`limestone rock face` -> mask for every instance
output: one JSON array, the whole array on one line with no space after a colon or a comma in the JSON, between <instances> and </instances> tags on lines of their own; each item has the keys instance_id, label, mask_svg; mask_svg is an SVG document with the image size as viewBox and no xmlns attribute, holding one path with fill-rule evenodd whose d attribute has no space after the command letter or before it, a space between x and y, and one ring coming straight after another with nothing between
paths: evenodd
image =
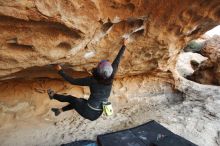
<instances>
[{"instance_id":1,"label":"limestone rock face","mask_svg":"<svg viewBox=\"0 0 220 146\"><path fill-rule=\"evenodd\" d=\"M157 69L164 70L168 70L170 65L174 62L177 55L187 41L192 39L218 24L220 20L219 11L220 13L219 0L213 0L209 1L203 0L189 0L181 1L172 0L166 1L156 0L152 1L148 0L112 0L108 1L104 0L71 0L67 1L49 0L24 0L20 1L2 0L0 3L0 29L1 33L0 40L1 47L0 52L0 76L4 81L3 77L12 78L16 78L16 72L28 70L32 70L32 67L38 67L39 70L48 70L46 65L52 63L64 63L75 70L82 71L91 70L100 59L108 59L112 62L120 47L120 42L123 36L127 36L131 33L135 31L130 38L131 43L128 46L123 60L121 66L119 74L124 75L145 73ZM46 76L41 74L39 77Z\"/></svg>"},{"instance_id":2,"label":"limestone rock face","mask_svg":"<svg viewBox=\"0 0 220 146\"><path fill-rule=\"evenodd\" d=\"M184 77L196 71L190 64L193 59L200 63L205 60L218 61L214 55L215 47L210 47L205 51L206 57L192 53L180 54L187 43L220 23L220 0L214 0L18 0L0 0L0 144L5 145L56 145L82 139L95 139L96 135L108 132L133 127L153 119L159 122L174 132L195 143L202 146L218 146L220 134L220 91L218 86L204 85L188 80ZM50 110L53 107L61 107L67 104L49 100L46 90L51 88L62 94L66 93L77 97L88 98L90 93L88 88L71 85L61 79L49 64L60 63L66 71L75 77L87 76L91 70L102 59L113 61L121 46L122 38L128 38L129 42L123 58L122 58L110 98L115 112L113 116L107 117L103 115L96 121L91 122L82 118L74 111L65 112L56 118ZM216 72L216 77L219 78L219 63Z\"/></svg>"}]
</instances>

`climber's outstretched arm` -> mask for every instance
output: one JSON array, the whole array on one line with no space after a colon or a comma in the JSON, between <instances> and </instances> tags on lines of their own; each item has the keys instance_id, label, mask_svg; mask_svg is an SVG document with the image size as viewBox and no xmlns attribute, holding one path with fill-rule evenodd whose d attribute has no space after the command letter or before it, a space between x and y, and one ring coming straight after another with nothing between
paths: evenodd
<instances>
[{"instance_id":1,"label":"climber's outstretched arm","mask_svg":"<svg viewBox=\"0 0 220 146\"><path fill-rule=\"evenodd\" d=\"M75 78L77 79L73 78L67 74L62 70L59 70L58 72L65 80L74 85L86 86L90 86L92 83L92 78L91 77L79 78Z\"/></svg>"},{"instance_id":2,"label":"climber's outstretched arm","mask_svg":"<svg viewBox=\"0 0 220 146\"><path fill-rule=\"evenodd\" d=\"M122 56L123 56L126 46L125 46L127 42L125 41L127 40L123 40L123 44L120 50L112 64L113 70L112 77L114 77L117 71L118 67L119 64Z\"/></svg>"},{"instance_id":3,"label":"climber's outstretched arm","mask_svg":"<svg viewBox=\"0 0 220 146\"><path fill-rule=\"evenodd\" d=\"M61 66L57 64L55 65L54 66L54 67L63 78L70 83L76 85L85 86L89 86L91 85L93 80L92 79L91 77L79 78L77 79L73 78L67 74L63 71Z\"/></svg>"}]
</instances>

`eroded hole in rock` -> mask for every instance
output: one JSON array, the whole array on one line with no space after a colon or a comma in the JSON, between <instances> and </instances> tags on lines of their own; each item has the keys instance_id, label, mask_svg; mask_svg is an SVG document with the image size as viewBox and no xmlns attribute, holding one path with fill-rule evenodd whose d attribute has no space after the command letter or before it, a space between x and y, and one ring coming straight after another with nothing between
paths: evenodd
<instances>
[{"instance_id":1,"label":"eroded hole in rock","mask_svg":"<svg viewBox=\"0 0 220 146\"><path fill-rule=\"evenodd\" d=\"M50 35L51 37L60 34L76 39L79 39L84 37L84 33L79 29L75 28L69 28L66 26L57 22L38 21L31 20L27 21L21 19L17 19L12 17L4 16L0 16L0 25L1 25L6 29L2 29L2 31L6 30L9 31L13 31L10 33L14 34L13 30L17 32L17 34L22 34L28 32L32 33L36 31L40 32L42 36L42 34ZM14 26L14 28L12 29L8 26ZM34 37L33 35L32 37Z\"/></svg>"},{"instance_id":2,"label":"eroded hole in rock","mask_svg":"<svg viewBox=\"0 0 220 146\"><path fill-rule=\"evenodd\" d=\"M198 68L199 64L196 60L191 60L190 63L193 69L196 70Z\"/></svg>"},{"instance_id":3,"label":"eroded hole in rock","mask_svg":"<svg viewBox=\"0 0 220 146\"><path fill-rule=\"evenodd\" d=\"M101 29L102 29L103 32L106 32L112 27L113 23L109 22L105 23L104 23Z\"/></svg>"},{"instance_id":4,"label":"eroded hole in rock","mask_svg":"<svg viewBox=\"0 0 220 146\"><path fill-rule=\"evenodd\" d=\"M199 27L197 27L189 33L188 36L192 35L196 35L199 31L200 33L201 28Z\"/></svg>"},{"instance_id":5,"label":"eroded hole in rock","mask_svg":"<svg viewBox=\"0 0 220 146\"><path fill-rule=\"evenodd\" d=\"M17 43L17 38L11 38L13 39L9 39L5 42L9 44L13 44Z\"/></svg>"},{"instance_id":6,"label":"eroded hole in rock","mask_svg":"<svg viewBox=\"0 0 220 146\"><path fill-rule=\"evenodd\" d=\"M74 38L77 39L83 38L82 37L83 34L80 32L76 30L70 30L72 31L68 30L63 31L68 34Z\"/></svg>"},{"instance_id":7,"label":"eroded hole in rock","mask_svg":"<svg viewBox=\"0 0 220 146\"><path fill-rule=\"evenodd\" d=\"M15 49L13 50L26 51L34 51L34 47L30 45L26 45L16 44L8 44L8 46L7 44L8 48Z\"/></svg>"},{"instance_id":8,"label":"eroded hole in rock","mask_svg":"<svg viewBox=\"0 0 220 146\"><path fill-rule=\"evenodd\" d=\"M70 44L71 43L65 42L61 42L54 48L49 50L49 56L57 59L65 57L67 54L72 48Z\"/></svg>"},{"instance_id":9,"label":"eroded hole in rock","mask_svg":"<svg viewBox=\"0 0 220 146\"><path fill-rule=\"evenodd\" d=\"M135 5L131 3L127 4L126 6L129 10L133 12L135 9Z\"/></svg>"},{"instance_id":10,"label":"eroded hole in rock","mask_svg":"<svg viewBox=\"0 0 220 146\"><path fill-rule=\"evenodd\" d=\"M60 42L62 43L58 43L60 44L56 46L59 48L61 48L67 51L69 51L71 49L71 45L69 43L65 42Z\"/></svg>"},{"instance_id":11,"label":"eroded hole in rock","mask_svg":"<svg viewBox=\"0 0 220 146\"><path fill-rule=\"evenodd\" d=\"M142 26L143 26L144 22L145 21L141 19L129 18L127 19L127 23L128 23L130 27L134 28L138 28Z\"/></svg>"},{"instance_id":12,"label":"eroded hole in rock","mask_svg":"<svg viewBox=\"0 0 220 146\"><path fill-rule=\"evenodd\" d=\"M143 36L143 35L145 31L144 19L137 19L130 17L132 18L128 18L125 22L127 26L130 29L122 36L125 38L130 38L134 40L138 38L136 37L142 36Z\"/></svg>"},{"instance_id":13,"label":"eroded hole in rock","mask_svg":"<svg viewBox=\"0 0 220 146\"><path fill-rule=\"evenodd\" d=\"M6 41L7 45L8 48L11 49L17 50L20 51L34 51L34 46L31 45L19 44L18 45L17 38L13 38L11 39L10 39Z\"/></svg>"}]
</instances>

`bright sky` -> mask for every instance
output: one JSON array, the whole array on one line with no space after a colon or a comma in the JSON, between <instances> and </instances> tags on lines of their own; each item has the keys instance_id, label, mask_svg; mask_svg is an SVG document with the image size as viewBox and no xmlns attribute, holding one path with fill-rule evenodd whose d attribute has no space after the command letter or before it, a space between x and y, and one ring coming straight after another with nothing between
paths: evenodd
<instances>
[{"instance_id":1,"label":"bright sky","mask_svg":"<svg viewBox=\"0 0 220 146\"><path fill-rule=\"evenodd\" d=\"M220 35L220 25L219 25L214 28L205 33L205 35L209 35L207 36L212 37L214 35Z\"/></svg>"}]
</instances>

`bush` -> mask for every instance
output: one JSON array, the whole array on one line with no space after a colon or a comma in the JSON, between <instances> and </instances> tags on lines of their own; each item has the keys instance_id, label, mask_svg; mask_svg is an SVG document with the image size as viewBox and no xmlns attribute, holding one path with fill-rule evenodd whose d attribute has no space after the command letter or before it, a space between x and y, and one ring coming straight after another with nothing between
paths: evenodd
<instances>
[{"instance_id":1,"label":"bush","mask_svg":"<svg viewBox=\"0 0 220 146\"><path fill-rule=\"evenodd\" d=\"M184 49L185 52L194 52L198 53L199 52L204 48L205 44L206 43L202 42L191 41L191 43L190 41Z\"/></svg>"}]
</instances>

